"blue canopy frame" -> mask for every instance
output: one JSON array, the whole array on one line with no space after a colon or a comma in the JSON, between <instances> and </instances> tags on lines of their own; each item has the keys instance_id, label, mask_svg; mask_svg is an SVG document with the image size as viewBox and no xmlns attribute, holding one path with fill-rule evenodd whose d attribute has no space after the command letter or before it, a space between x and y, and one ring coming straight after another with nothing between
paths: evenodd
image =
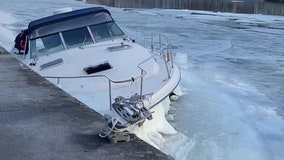
<instances>
[{"instance_id":1,"label":"blue canopy frame","mask_svg":"<svg viewBox=\"0 0 284 160\"><path fill-rule=\"evenodd\" d=\"M74 18L87 15L90 14L94 14L104 12L109 14L110 15L111 15L109 11L102 7L93 7L89 8L81 9L64 13L54 15L43 18L30 22L28 26L27 32L30 33L34 30L43 26L50 24L56 23L62 21L68 20Z\"/></svg>"}]
</instances>

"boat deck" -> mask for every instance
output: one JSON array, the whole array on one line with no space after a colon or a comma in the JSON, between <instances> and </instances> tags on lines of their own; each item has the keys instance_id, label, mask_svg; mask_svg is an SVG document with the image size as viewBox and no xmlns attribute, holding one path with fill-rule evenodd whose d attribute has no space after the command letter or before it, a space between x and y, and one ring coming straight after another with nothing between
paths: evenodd
<instances>
[{"instance_id":1,"label":"boat deck","mask_svg":"<svg viewBox=\"0 0 284 160\"><path fill-rule=\"evenodd\" d=\"M0 50L0 145L0 156L3 160L7 159L36 160L40 159L42 160L55 159L59 160L86 159L114 159L118 160L131 159L135 160L142 159L172 159L172 158L137 138L130 142L123 142L115 144L110 144L107 140L99 138L98 134L100 130L105 128L103 117L67 94L23 65L9 54L2 54Z\"/></svg>"}]
</instances>

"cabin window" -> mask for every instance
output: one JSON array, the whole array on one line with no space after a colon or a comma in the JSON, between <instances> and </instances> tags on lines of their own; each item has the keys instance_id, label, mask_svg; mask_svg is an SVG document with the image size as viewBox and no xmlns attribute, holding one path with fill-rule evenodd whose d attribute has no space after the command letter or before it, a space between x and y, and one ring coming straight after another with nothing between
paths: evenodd
<instances>
[{"instance_id":1,"label":"cabin window","mask_svg":"<svg viewBox=\"0 0 284 160\"><path fill-rule=\"evenodd\" d=\"M33 39L30 42L30 46L31 58L34 58L41 55L46 54L53 53L59 51L64 50L64 47L62 42L58 33L56 34L54 34L39 38Z\"/></svg>"},{"instance_id":2,"label":"cabin window","mask_svg":"<svg viewBox=\"0 0 284 160\"><path fill-rule=\"evenodd\" d=\"M113 22L108 22L106 23L99 24L91 26L90 27L91 31L96 41L101 41L108 40L112 38L124 35L124 34L117 25Z\"/></svg>"},{"instance_id":3,"label":"cabin window","mask_svg":"<svg viewBox=\"0 0 284 160\"><path fill-rule=\"evenodd\" d=\"M82 45L93 43L93 41L90 34L89 33L88 29L85 27L83 28L75 29L68 31L61 32L64 39L66 47L69 48L81 46L84 46Z\"/></svg>"}]
</instances>

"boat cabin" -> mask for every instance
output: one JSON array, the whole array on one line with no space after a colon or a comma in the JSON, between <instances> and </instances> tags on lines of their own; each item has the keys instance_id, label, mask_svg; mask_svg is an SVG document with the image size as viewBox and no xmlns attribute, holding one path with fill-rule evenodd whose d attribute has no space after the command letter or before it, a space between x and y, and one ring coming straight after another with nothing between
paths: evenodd
<instances>
[{"instance_id":1,"label":"boat cabin","mask_svg":"<svg viewBox=\"0 0 284 160\"><path fill-rule=\"evenodd\" d=\"M103 41L105 41L117 38L121 38L124 34L122 30L117 26L108 10L101 7L94 7L63 13L54 15L33 21L29 25L27 30L25 30L29 43L25 43L25 45L30 45L23 48L29 49L30 57L32 59L38 57L42 55L50 54L76 47L78 47Z\"/></svg>"}]
</instances>

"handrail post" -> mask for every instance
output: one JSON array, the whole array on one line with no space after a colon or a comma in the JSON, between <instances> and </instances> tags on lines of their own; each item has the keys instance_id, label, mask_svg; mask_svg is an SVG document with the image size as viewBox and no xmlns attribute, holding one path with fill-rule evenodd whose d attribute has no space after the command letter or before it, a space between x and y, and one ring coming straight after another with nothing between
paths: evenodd
<instances>
[{"instance_id":1,"label":"handrail post","mask_svg":"<svg viewBox=\"0 0 284 160\"><path fill-rule=\"evenodd\" d=\"M111 81L112 80L108 79L109 83L109 100L110 110L112 110L111 106L112 104L112 103L111 100L112 102L111 97L112 99L111 92Z\"/></svg>"},{"instance_id":2,"label":"handrail post","mask_svg":"<svg viewBox=\"0 0 284 160\"><path fill-rule=\"evenodd\" d=\"M60 78L58 76L57 81L57 85L59 85L59 80Z\"/></svg>"},{"instance_id":3,"label":"handrail post","mask_svg":"<svg viewBox=\"0 0 284 160\"><path fill-rule=\"evenodd\" d=\"M138 34L136 29L136 34L135 40L138 41L138 35L137 34Z\"/></svg>"},{"instance_id":4,"label":"handrail post","mask_svg":"<svg viewBox=\"0 0 284 160\"><path fill-rule=\"evenodd\" d=\"M143 46L146 47L147 46L146 41L146 37L144 33L143 34Z\"/></svg>"},{"instance_id":5,"label":"handrail post","mask_svg":"<svg viewBox=\"0 0 284 160\"><path fill-rule=\"evenodd\" d=\"M173 58L172 50L171 46L171 42L169 40L169 49L171 61L171 67L173 68L174 67Z\"/></svg>"},{"instance_id":6,"label":"handrail post","mask_svg":"<svg viewBox=\"0 0 284 160\"><path fill-rule=\"evenodd\" d=\"M168 66L167 62L167 58L165 57L168 57L164 54L164 50L162 50L161 53L164 60L166 69L167 71L168 79L170 79L170 75Z\"/></svg>"},{"instance_id":7,"label":"handrail post","mask_svg":"<svg viewBox=\"0 0 284 160\"><path fill-rule=\"evenodd\" d=\"M153 32L151 32L151 50L152 54L154 50L153 37Z\"/></svg>"},{"instance_id":8,"label":"handrail post","mask_svg":"<svg viewBox=\"0 0 284 160\"><path fill-rule=\"evenodd\" d=\"M143 86L143 71L144 73L143 69L139 68L141 69L141 78L140 91L140 98L142 98Z\"/></svg>"},{"instance_id":9,"label":"handrail post","mask_svg":"<svg viewBox=\"0 0 284 160\"><path fill-rule=\"evenodd\" d=\"M161 35L160 33L159 35L159 49L161 49L162 48Z\"/></svg>"}]
</instances>

